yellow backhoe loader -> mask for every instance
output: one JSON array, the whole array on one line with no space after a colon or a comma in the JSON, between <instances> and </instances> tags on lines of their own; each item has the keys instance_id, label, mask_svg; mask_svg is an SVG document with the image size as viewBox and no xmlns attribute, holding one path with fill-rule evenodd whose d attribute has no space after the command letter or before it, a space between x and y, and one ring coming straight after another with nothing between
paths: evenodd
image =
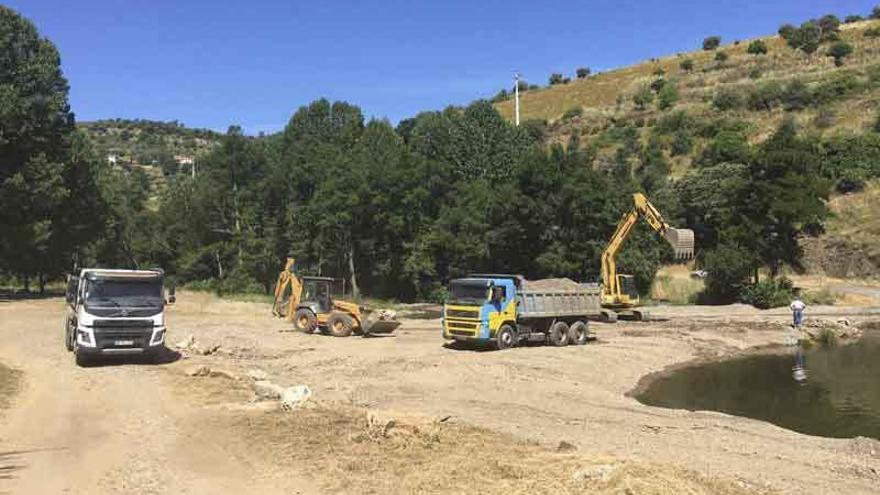
<instances>
[{"instance_id":1,"label":"yellow backhoe loader","mask_svg":"<svg viewBox=\"0 0 880 495\"><path fill-rule=\"evenodd\" d=\"M683 260L692 258L694 254L694 234L692 230L672 228L664 221L660 213L642 193L634 193L634 207L623 215L611 239L602 254L602 304L603 308L602 315L606 321L616 321L618 317L625 319L643 320L649 318L646 311L638 309L639 298L633 275L617 274L616 259L617 255L639 218L644 218L653 229L662 235L673 248L677 259Z\"/></svg>"},{"instance_id":2,"label":"yellow backhoe loader","mask_svg":"<svg viewBox=\"0 0 880 495\"><path fill-rule=\"evenodd\" d=\"M292 322L295 330L311 334L316 330L338 337L345 337L355 333L363 335L391 333L400 325L393 312L385 310L371 311L352 302L336 300L331 297L331 285L334 279L325 277L298 277L294 270L295 259L288 258L284 268L279 274L275 288L275 298L272 311L274 316L287 319Z\"/></svg>"}]
</instances>

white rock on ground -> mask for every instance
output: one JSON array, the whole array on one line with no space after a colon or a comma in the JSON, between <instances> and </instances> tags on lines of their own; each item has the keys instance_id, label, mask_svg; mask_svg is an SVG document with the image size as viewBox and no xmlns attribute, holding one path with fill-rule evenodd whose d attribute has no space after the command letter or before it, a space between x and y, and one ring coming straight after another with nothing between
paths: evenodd
<instances>
[{"instance_id":1,"label":"white rock on ground","mask_svg":"<svg viewBox=\"0 0 880 495\"><path fill-rule=\"evenodd\" d=\"M305 385L299 385L287 388L282 390L280 397L281 399L281 406L283 410L292 410L297 408L305 402L311 397L312 393L309 387Z\"/></svg>"},{"instance_id":2,"label":"white rock on ground","mask_svg":"<svg viewBox=\"0 0 880 495\"><path fill-rule=\"evenodd\" d=\"M255 393L259 399L279 399L284 389L283 387L272 383L266 380L261 380L253 382L253 388Z\"/></svg>"}]
</instances>

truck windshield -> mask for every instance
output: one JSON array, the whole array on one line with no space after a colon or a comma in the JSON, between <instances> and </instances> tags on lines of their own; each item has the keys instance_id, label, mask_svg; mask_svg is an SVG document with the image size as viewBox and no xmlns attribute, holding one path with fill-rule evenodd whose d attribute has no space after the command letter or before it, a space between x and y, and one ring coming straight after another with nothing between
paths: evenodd
<instances>
[{"instance_id":1,"label":"truck windshield","mask_svg":"<svg viewBox=\"0 0 880 495\"><path fill-rule=\"evenodd\" d=\"M100 306L152 307L163 305L163 287L161 279L141 280L95 279L88 281L85 293L85 303Z\"/></svg>"},{"instance_id":2,"label":"truck windshield","mask_svg":"<svg viewBox=\"0 0 880 495\"><path fill-rule=\"evenodd\" d=\"M489 286L487 281L472 281L452 281L450 285L450 300L454 302L474 304L482 304L488 299L488 290Z\"/></svg>"}]
</instances>

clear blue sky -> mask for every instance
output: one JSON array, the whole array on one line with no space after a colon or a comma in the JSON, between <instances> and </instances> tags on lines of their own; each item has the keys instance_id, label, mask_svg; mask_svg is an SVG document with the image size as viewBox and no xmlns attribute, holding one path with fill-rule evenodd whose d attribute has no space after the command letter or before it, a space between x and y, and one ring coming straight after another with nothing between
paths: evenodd
<instances>
[{"instance_id":1,"label":"clear blue sky","mask_svg":"<svg viewBox=\"0 0 880 495\"><path fill-rule=\"evenodd\" d=\"M544 85L550 72L573 73L576 66L610 69L654 57L697 48L705 36L716 34L729 41L773 33L782 22L798 22L827 13L866 15L878 1L834 0L743 0L472 1L456 0L414 1L312 1L254 0L247 2L215 0L0 0L29 18L61 50L63 69L71 84L71 103L79 121L115 117L178 120L189 126L224 130L230 124L242 125L247 133L280 131L296 108L322 96L358 104L367 116L386 117L395 122L424 110L433 110L490 96L503 87L510 87L513 70L519 69L528 81Z\"/></svg>"}]
</instances>

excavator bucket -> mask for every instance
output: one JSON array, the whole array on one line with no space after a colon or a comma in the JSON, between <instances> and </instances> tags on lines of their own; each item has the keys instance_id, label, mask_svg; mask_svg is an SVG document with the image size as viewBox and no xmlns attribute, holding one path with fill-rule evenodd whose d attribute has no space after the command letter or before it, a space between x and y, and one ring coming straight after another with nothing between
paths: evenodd
<instances>
[{"instance_id":1,"label":"excavator bucket","mask_svg":"<svg viewBox=\"0 0 880 495\"><path fill-rule=\"evenodd\" d=\"M391 333L402 324L398 320L397 322L395 312L386 310L378 310L368 313L363 319L362 324L362 328L364 335L373 334L386 334Z\"/></svg>"},{"instance_id":2,"label":"excavator bucket","mask_svg":"<svg viewBox=\"0 0 880 495\"><path fill-rule=\"evenodd\" d=\"M663 234L665 239L673 248L676 258L680 260L686 260L694 257L694 232L690 229L684 229L668 228Z\"/></svg>"}]
</instances>

